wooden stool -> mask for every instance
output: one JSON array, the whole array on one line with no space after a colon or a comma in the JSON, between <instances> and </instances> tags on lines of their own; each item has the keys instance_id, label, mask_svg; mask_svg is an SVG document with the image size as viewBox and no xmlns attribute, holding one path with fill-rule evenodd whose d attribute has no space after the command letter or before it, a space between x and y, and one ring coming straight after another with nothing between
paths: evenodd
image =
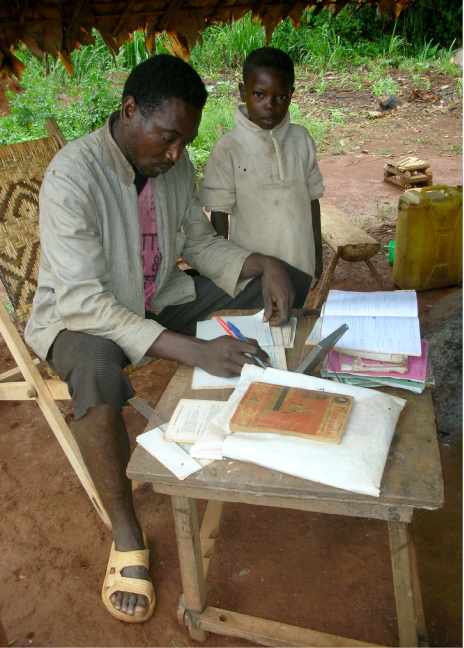
<instances>
[{"instance_id":1,"label":"wooden stool","mask_svg":"<svg viewBox=\"0 0 464 648\"><path fill-rule=\"evenodd\" d=\"M379 285L380 290L384 290L382 279L370 260L380 249L380 245L375 239L352 223L338 208L330 205L321 205L321 219L322 239L334 252L328 267L323 275L318 293L312 308L319 309L325 299L337 264L340 259L350 262L364 261Z\"/></svg>"},{"instance_id":2,"label":"wooden stool","mask_svg":"<svg viewBox=\"0 0 464 648\"><path fill-rule=\"evenodd\" d=\"M384 165L384 180L393 184L399 186L405 190L417 185L432 186L433 182L433 176L432 171L428 162L414 157L406 157L395 163L389 163Z\"/></svg>"}]
</instances>

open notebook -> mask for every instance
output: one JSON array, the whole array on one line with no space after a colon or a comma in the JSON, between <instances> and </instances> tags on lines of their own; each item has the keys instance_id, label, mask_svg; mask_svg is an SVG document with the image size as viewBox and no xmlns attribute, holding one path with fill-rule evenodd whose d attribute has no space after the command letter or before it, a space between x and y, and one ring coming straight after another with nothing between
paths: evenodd
<instances>
[{"instance_id":1,"label":"open notebook","mask_svg":"<svg viewBox=\"0 0 464 648\"><path fill-rule=\"evenodd\" d=\"M317 326L315 326L308 342L318 343L317 336L324 338L342 325L347 324L349 329L335 346L336 350L343 350L351 354L355 353L366 358L366 354L388 354L392 356L421 356L421 343L418 313L417 296L415 291L399 291L362 293L358 292L331 290Z\"/></svg>"}]
</instances>

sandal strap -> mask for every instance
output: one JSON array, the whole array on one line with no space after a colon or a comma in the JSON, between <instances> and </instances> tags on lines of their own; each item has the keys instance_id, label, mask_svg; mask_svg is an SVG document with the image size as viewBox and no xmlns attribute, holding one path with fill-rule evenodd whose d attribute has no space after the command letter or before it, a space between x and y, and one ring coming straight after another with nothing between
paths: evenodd
<instances>
[{"instance_id":1,"label":"sandal strap","mask_svg":"<svg viewBox=\"0 0 464 648\"><path fill-rule=\"evenodd\" d=\"M149 549L142 549L123 552L117 551L113 546L110 556L110 569L114 569L116 573L120 573L123 569L127 567L141 566L148 569L149 563Z\"/></svg>"}]
</instances>

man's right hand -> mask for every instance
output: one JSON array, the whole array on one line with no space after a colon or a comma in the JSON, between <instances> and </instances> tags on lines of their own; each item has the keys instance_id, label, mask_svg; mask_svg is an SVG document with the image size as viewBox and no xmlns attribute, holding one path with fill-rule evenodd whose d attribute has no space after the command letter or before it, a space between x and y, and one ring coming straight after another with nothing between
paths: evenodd
<instances>
[{"instance_id":1,"label":"man's right hand","mask_svg":"<svg viewBox=\"0 0 464 648\"><path fill-rule=\"evenodd\" d=\"M208 341L193 337L182 335L165 330L152 345L146 355L179 362L192 366L198 366L210 374L225 377L232 377L240 374L244 364L254 364L253 360L245 355L247 353L253 356L259 356L261 360L268 361L268 356L259 346L256 341L251 339L249 344L225 335Z\"/></svg>"}]
</instances>

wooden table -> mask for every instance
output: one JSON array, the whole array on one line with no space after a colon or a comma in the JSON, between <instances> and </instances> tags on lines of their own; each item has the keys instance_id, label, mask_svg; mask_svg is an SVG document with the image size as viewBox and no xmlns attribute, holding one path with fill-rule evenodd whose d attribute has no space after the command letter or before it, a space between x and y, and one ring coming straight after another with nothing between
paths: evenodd
<instances>
[{"instance_id":1,"label":"wooden table","mask_svg":"<svg viewBox=\"0 0 464 648\"><path fill-rule=\"evenodd\" d=\"M388 526L400 646L428 645L413 541L410 529L414 508L433 510L441 507L444 501L442 472L430 389L418 394L389 388L389 392L407 399L407 404L400 416L383 476L380 497L360 495L298 478L240 461L215 462L181 482L144 449L138 445L129 463L127 474L133 480L151 482L154 490L172 497L183 589L178 609L179 621L188 625L191 639L202 642L209 632L244 638L265 645L288 646L355 646L371 644L212 607L207 604L205 582L216 536L218 532L224 502L237 502L386 520ZM169 419L180 398L199 398L227 400L232 390L191 390L192 369L181 364L157 406L157 410ZM304 341L307 335L309 322L299 317L295 347L287 352L288 369L296 368L304 351ZM196 499L209 499L202 525L199 530Z\"/></svg>"}]
</instances>

